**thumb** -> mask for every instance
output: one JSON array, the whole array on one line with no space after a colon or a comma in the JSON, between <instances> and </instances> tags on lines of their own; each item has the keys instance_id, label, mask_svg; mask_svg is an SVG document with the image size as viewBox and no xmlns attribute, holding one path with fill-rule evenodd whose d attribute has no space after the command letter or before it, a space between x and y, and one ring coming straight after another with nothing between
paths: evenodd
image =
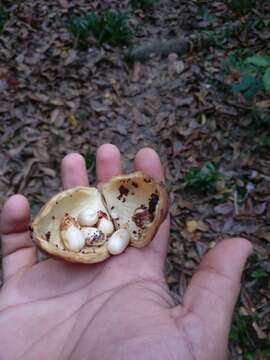
<instances>
[{"instance_id":1,"label":"thumb","mask_svg":"<svg viewBox=\"0 0 270 360\"><path fill-rule=\"evenodd\" d=\"M252 250L252 245L248 240L240 238L235 238L222 241L206 254L198 270L193 277L183 300L183 304L185 309L196 314L212 333L218 336L222 336L227 338L230 328L233 311L239 293L241 277L246 261Z\"/></svg>"}]
</instances>

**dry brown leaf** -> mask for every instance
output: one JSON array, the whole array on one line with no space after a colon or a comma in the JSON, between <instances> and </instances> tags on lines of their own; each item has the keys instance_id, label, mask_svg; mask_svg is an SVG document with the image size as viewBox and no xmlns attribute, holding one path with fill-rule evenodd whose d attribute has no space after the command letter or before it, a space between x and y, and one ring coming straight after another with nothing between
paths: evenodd
<instances>
[{"instance_id":1,"label":"dry brown leaf","mask_svg":"<svg viewBox=\"0 0 270 360\"><path fill-rule=\"evenodd\" d=\"M67 9L68 9L70 5L69 4L68 0L58 0L58 2L62 8Z\"/></svg>"},{"instance_id":2,"label":"dry brown leaf","mask_svg":"<svg viewBox=\"0 0 270 360\"><path fill-rule=\"evenodd\" d=\"M270 99L266 99L268 100L264 100L257 102L256 101L256 105L258 108L265 109L270 109Z\"/></svg>"},{"instance_id":3,"label":"dry brown leaf","mask_svg":"<svg viewBox=\"0 0 270 360\"><path fill-rule=\"evenodd\" d=\"M190 234L191 233L195 232L198 228L198 222L195 220L190 220L189 222L188 220L186 224L187 230Z\"/></svg>"}]
</instances>

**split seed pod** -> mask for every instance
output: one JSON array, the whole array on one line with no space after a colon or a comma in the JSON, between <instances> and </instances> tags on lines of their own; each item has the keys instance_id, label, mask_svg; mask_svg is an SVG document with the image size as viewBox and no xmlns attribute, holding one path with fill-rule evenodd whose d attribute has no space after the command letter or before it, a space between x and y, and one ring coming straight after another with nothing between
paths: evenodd
<instances>
[{"instance_id":1,"label":"split seed pod","mask_svg":"<svg viewBox=\"0 0 270 360\"><path fill-rule=\"evenodd\" d=\"M151 241L164 218L167 208L167 197L164 188L150 177L140 172L136 172L131 174L114 177L99 190L95 188L85 187L78 187L64 191L56 195L44 205L33 222L31 227L32 237L37 246L44 252L52 256L58 257L71 262L84 263L95 263L103 261L110 256L124 251L127 245L139 248L145 247ZM71 219L72 225L77 227L80 231L79 237L83 236L85 243L81 248L75 246L75 251L69 248L63 238L63 224L66 218ZM91 213L91 209L98 214L99 219L96 224L97 232L88 223L82 215ZM120 230L125 228L124 245L120 242L117 246L120 250L111 250L112 244L117 242L117 233L122 234Z\"/></svg>"}]
</instances>

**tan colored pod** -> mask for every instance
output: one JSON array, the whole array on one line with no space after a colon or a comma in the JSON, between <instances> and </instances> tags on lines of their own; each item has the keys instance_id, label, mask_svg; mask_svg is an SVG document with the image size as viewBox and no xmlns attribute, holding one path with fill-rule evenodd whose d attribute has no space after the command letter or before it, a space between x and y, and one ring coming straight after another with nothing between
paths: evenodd
<instances>
[{"instance_id":1,"label":"tan colored pod","mask_svg":"<svg viewBox=\"0 0 270 360\"><path fill-rule=\"evenodd\" d=\"M32 238L40 249L49 255L59 257L67 261L79 263L96 263L104 260L110 256L105 244L98 246L86 246L79 252L74 252L69 250L65 247L61 237L60 229L65 217L68 216L77 219L79 215L84 209L88 209L91 205L97 207L107 215L107 211L103 203L102 197L98 190L94 188L82 187L78 187L61 192L56 195L44 205L32 224Z\"/></svg>"},{"instance_id":2,"label":"tan colored pod","mask_svg":"<svg viewBox=\"0 0 270 360\"><path fill-rule=\"evenodd\" d=\"M116 229L123 227L128 227L130 235L130 245L139 248L145 247L153 238L161 222L163 221L167 211L167 195L163 186L155 182L151 177L140 172L136 172L128 175L121 175L113 178L102 187L102 193L106 201L107 208L109 212L117 213L117 218L112 216Z\"/></svg>"},{"instance_id":3,"label":"tan colored pod","mask_svg":"<svg viewBox=\"0 0 270 360\"><path fill-rule=\"evenodd\" d=\"M80 225L82 231L85 227L78 223L78 216L92 209L98 213L99 219L95 227L107 225L110 223L103 220L106 219L114 224L114 230L116 231L122 228L127 229L130 235L130 239L129 246L133 246L139 248L146 246L152 239L160 224L164 219L167 208L167 197L162 185L158 184L150 177L140 172L136 172L131 174L118 176L111 179L108 183L104 184L99 192L96 188L84 187L78 187L61 192L48 201L42 208L34 220L31 227L32 237L38 247L49 255L61 258L67 261L81 263L95 263L103 261L111 255L107 249L109 237L105 236L104 241L87 241L81 250L72 251L68 249L61 236L61 229L63 229L63 222L67 217L74 220L70 221ZM111 234L111 228L107 231ZM115 233L113 232L110 237Z\"/></svg>"}]
</instances>

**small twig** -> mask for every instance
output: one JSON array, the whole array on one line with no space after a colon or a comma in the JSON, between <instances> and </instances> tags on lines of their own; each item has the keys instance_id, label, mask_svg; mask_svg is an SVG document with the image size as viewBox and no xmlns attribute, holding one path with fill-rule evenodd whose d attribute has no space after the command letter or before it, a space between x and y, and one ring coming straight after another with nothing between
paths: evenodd
<instances>
[{"instance_id":1,"label":"small twig","mask_svg":"<svg viewBox=\"0 0 270 360\"><path fill-rule=\"evenodd\" d=\"M74 46L73 48L76 49L78 48L79 40L79 35L78 35L75 37Z\"/></svg>"},{"instance_id":2,"label":"small twig","mask_svg":"<svg viewBox=\"0 0 270 360\"><path fill-rule=\"evenodd\" d=\"M241 21L237 21L229 25L224 25L221 29L213 31L202 32L198 32L193 34L189 36L185 35L185 34L177 38L171 39L156 40L142 44L129 50L127 54L127 58L136 61L144 61L155 56L160 56L165 57L172 53L176 53L182 55L186 53L191 49L200 49L204 47L204 46L209 47L212 41L211 39L216 36L228 36L235 33L239 33L242 27Z\"/></svg>"},{"instance_id":3,"label":"small twig","mask_svg":"<svg viewBox=\"0 0 270 360\"><path fill-rule=\"evenodd\" d=\"M237 190L235 190L233 195L234 197L234 211L236 216L239 215L239 210L238 199L238 195Z\"/></svg>"}]
</instances>

